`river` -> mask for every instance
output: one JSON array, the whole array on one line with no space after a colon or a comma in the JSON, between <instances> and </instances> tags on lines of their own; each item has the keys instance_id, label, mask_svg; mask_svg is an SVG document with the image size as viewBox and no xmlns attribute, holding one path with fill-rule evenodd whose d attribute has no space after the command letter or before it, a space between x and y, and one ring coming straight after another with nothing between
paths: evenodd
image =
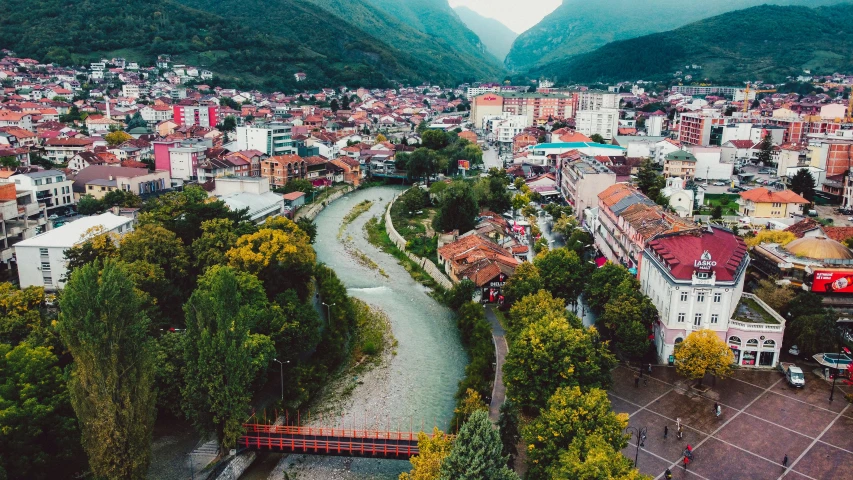
<instances>
[{"instance_id":1,"label":"river","mask_svg":"<svg viewBox=\"0 0 853 480\"><path fill-rule=\"evenodd\" d=\"M454 395L467 362L452 312L428 295L428 290L413 279L395 259L368 243L363 232L364 225L371 217L381 217L392 197L402 190L392 187L376 187L351 193L332 203L315 219L318 229L317 241L314 246L318 260L333 268L352 296L386 312L390 319L393 334L398 342L395 355L390 355L387 362L365 374L347 400L331 406L326 402L326 411L333 410L333 419L317 420L311 423L360 428L407 431L424 429L429 430L433 424L447 431L455 404ZM398 461L293 455L287 456L275 455L280 458L274 468L272 458L257 462L243 477L252 480L265 478L274 479L292 478L305 479L392 479L412 467L408 461ZM374 201L373 206L349 225L339 240L338 233L344 217L355 205L364 200ZM355 248L372 259L387 276L354 260L348 249Z\"/></svg>"}]
</instances>

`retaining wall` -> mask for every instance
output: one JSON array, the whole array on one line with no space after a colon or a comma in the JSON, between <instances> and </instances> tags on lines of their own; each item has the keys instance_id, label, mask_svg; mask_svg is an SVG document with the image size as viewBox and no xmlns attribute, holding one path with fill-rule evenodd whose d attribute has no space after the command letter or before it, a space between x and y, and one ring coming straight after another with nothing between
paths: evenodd
<instances>
[{"instance_id":1,"label":"retaining wall","mask_svg":"<svg viewBox=\"0 0 853 480\"><path fill-rule=\"evenodd\" d=\"M356 188L350 185L343 189L332 194L320 203L310 205L306 208L303 208L298 211L294 217L294 221L303 218L307 218L310 220L314 220L319 213L330 203L348 193L352 192Z\"/></svg>"},{"instance_id":2,"label":"retaining wall","mask_svg":"<svg viewBox=\"0 0 853 480\"><path fill-rule=\"evenodd\" d=\"M396 231L391 218L391 209L394 203L399 196L398 194L389 204L386 210L385 217L385 227L391 241L413 261L419 265L434 280L445 289L449 289L453 287L453 282L429 259L420 257L406 250L406 240Z\"/></svg>"}]
</instances>

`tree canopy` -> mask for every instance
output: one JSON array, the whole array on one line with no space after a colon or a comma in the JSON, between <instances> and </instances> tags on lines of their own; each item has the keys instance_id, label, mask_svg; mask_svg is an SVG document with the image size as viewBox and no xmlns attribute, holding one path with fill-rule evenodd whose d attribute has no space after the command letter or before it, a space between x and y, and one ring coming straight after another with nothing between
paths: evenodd
<instances>
[{"instance_id":1,"label":"tree canopy","mask_svg":"<svg viewBox=\"0 0 853 480\"><path fill-rule=\"evenodd\" d=\"M690 333L684 341L677 345L674 353L677 372L690 379L697 380L701 383L707 373L719 378L725 378L731 373L734 356L727 344L712 330L704 329Z\"/></svg>"}]
</instances>

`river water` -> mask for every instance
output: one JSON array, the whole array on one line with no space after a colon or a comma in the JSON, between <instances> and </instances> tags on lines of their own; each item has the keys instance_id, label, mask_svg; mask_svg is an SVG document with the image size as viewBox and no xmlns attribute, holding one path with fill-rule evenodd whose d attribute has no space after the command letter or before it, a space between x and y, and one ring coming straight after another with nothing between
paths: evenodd
<instances>
[{"instance_id":1,"label":"river water","mask_svg":"<svg viewBox=\"0 0 853 480\"><path fill-rule=\"evenodd\" d=\"M377 187L354 192L332 203L314 220L318 227L317 241L314 246L318 259L333 268L352 296L386 312L390 320L393 334L398 342L395 355L389 355L387 363L363 375L349 398L332 406L326 405L326 419L312 419L312 423L319 425L402 431L430 429L434 424L447 432L455 404L454 395L467 362L452 312L429 296L427 289L413 279L395 259L367 242L363 230L365 223L372 217L381 217L392 197L401 191L397 187ZM355 479L392 479L411 468L410 462L351 458L290 455L279 460L270 473L273 461L266 459L250 470L244 478ZM339 239L338 234L344 217L355 205L364 200L374 201L373 206L348 226ZM355 248L377 263L378 269L369 267L355 260L351 252Z\"/></svg>"}]
</instances>

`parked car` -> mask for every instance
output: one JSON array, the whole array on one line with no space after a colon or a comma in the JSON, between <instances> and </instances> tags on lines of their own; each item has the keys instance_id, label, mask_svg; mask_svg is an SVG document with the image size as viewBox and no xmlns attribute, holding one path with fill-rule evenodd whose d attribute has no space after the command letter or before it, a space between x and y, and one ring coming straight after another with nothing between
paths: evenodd
<instances>
[{"instance_id":1,"label":"parked car","mask_svg":"<svg viewBox=\"0 0 853 480\"><path fill-rule=\"evenodd\" d=\"M799 388L803 388L805 384L805 378L801 368L791 363L780 362L779 367L784 373L787 381L790 385Z\"/></svg>"},{"instance_id":2,"label":"parked car","mask_svg":"<svg viewBox=\"0 0 853 480\"><path fill-rule=\"evenodd\" d=\"M727 184L724 182L714 182L713 185L716 186L724 186Z\"/></svg>"},{"instance_id":3,"label":"parked car","mask_svg":"<svg viewBox=\"0 0 853 480\"><path fill-rule=\"evenodd\" d=\"M800 351L797 345L791 345L793 346L789 349L788 353L795 356L799 356L800 352Z\"/></svg>"}]
</instances>

